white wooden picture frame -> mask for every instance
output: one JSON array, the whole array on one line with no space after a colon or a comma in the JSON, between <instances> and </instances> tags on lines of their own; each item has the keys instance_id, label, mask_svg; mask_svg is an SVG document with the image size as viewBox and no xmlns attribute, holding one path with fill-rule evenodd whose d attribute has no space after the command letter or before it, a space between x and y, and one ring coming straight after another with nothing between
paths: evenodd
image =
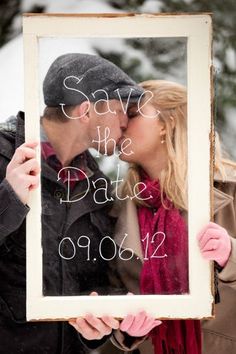
<instances>
[{"instance_id":1,"label":"white wooden picture frame","mask_svg":"<svg viewBox=\"0 0 236 354\"><path fill-rule=\"evenodd\" d=\"M112 38L139 38L143 37L164 38L171 37L175 38L182 37L187 38L187 78L188 100L188 160L189 232L189 285L190 291L188 295L137 295L133 296L117 295L111 295L94 297L84 296L43 296L42 285L41 206L41 192L40 188L31 193L30 206L30 211L27 217L27 320L59 320L73 318L91 312L97 316L107 314L121 318L128 314L144 309L150 314L158 318L204 318L213 316L214 300L212 282L212 265L202 258L196 240L196 235L203 226L211 219L212 153L212 105L211 78L212 56L212 21L210 14L129 14L117 15L111 14L97 15L53 14L47 15L25 14L23 20L25 73L25 104L26 126L26 140L40 140L40 99L39 88L40 84L38 67L39 63L39 55L38 40L42 38L83 38L87 37ZM40 161L40 150L37 155Z\"/></svg>"}]
</instances>

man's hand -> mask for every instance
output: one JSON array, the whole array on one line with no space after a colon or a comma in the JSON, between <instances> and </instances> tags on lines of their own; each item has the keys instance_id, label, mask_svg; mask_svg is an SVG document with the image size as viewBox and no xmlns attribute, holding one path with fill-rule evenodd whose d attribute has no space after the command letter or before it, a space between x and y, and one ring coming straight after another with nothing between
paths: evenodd
<instances>
[{"instance_id":1,"label":"man's hand","mask_svg":"<svg viewBox=\"0 0 236 354\"><path fill-rule=\"evenodd\" d=\"M137 337L141 337L146 335L154 328L162 323L160 320L157 320L152 317L148 316L145 311L141 311L136 315L127 315L123 320L120 325L120 330L124 332L125 332L131 336Z\"/></svg>"},{"instance_id":2,"label":"man's hand","mask_svg":"<svg viewBox=\"0 0 236 354\"><path fill-rule=\"evenodd\" d=\"M220 266L224 267L230 255L231 251L231 244L230 237L225 229L217 224L212 222L210 222L205 226L197 236L198 241L201 252L203 257L208 260L213 260L217 262Z\"/></svg>"},{"instance_id":3,"label":"man's hand","mask_svg":"<svg viewBox=\"0 0 236 354\"><path fill-rule=\"evenodd\" d=\"M24 205L27 203L29 195L29 191L33 190L37 188L39 184L39 174L40 170L38 161L36 159L36 153L35 149L38 144L37 142L32 142L28 143L25 143L18 147L15 152L10 162L7 167L6 174L6 179Z\"/></svg>"},{"instance_id":4,"label":"man's hand","mask_svg":"<svg viewBox=\"0 0 236 354\"><path fill-rule=\"evenodd\" d=\"M91 314L87 314L84 318L79 317L75 319L71 319L69 322L85 339L90 340L99 340L103 338L105 336L111 334L112 330L114 329L118 329L119 327L119 321L114 318L110 316L103 316L100 318L95 317ZM99 295L95 292L93 292L89 295L94 296L95 296Z\"/></svg>"},{"instance_id":5,"label":"man's hand","mask_svg":"<svg viewBox=\"0 0 236 354\"><path fill-rule=\"evenodd\" d=\"M90 340L97 340L101 339L105 336L111 334L112 330L114 329L118 329L119 327L119 321L109 316L103 316L100 318L95 317L91 314L87 314L84 318L79 318L71 320L69 322L85 339Z\"/></svg>"}]
</instances>

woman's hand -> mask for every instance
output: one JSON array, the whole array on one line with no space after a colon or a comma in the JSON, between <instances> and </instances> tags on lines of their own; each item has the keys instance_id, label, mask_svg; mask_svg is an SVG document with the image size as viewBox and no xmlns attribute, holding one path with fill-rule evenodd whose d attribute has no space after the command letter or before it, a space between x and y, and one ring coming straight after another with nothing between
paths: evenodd
<instances>
[{"instance_id":1,"label":"woman's hand","mask_svg":"<svg viewBox=\"0 0 236 354\"><path fill-rule=\"evenodd\" d=\"M120 330L124 332L125 332L131 336L137 337L141 337L146 335L155 327L161 324L162 322L153 318L153 317L148 316L145 311L141 311L136 315L127 315L123 320L120 325Z\"/></svg>"},{"instance_id":2,"label":"woman's hand","mask_svg":"<svg viewBox=\"0 0 236 354\"><path fill-rule=\"evenodd\" d=\"M231 251L231 244L230 237L225 229L217 224L212 222L210 222L205 226L197 236L198 241L201 252L203 257L208 260L213 260L217 262L220 266L224 267L230 255Z\"/></svg>"}]
</instances>

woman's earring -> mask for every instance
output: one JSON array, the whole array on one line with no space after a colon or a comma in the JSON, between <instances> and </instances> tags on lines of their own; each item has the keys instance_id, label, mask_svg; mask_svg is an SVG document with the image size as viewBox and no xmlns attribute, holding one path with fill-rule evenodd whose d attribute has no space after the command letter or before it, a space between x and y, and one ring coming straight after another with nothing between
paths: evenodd
<instances>
[{"instance_id":1,"label":"woman's earring","mask_svg":"<svg viewBox=\"0 0 236 354\"><path fill-rule=\"evenodd\" d=\"M161 142L161 144L163 144L167 141L163 138L165 137L162 137Z\"/></svg>"}]
</instances>

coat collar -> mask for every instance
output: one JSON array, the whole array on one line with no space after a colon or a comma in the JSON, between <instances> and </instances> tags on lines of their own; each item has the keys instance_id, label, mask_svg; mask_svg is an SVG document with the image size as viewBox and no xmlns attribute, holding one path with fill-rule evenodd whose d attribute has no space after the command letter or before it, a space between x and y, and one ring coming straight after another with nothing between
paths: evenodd
<instances>
[{"instance_id":1,"label":"coat collar","mask_svg":"<svg viewBox=\"0 0 236 354\"><path fill-rule=\"evenodd\" d=\"M223 179L222 175L218 172L220 171L215 171L214 176L214 181L221 182L229 182L236 183L236 168L232 166L228 165L227 164L225 168L226 170L226 175L227 175L226 179Z\"/></svg>"},{"instance_id":2,"label":"coat collar","mask_svg":"<svg viewBox=\"0 0 236 354\"><path fill-rule=\"evenodd\" d=\"M220 210L229 204L233 201L233 197L228 194L225 193L218 189L214 187L213 192L213 200L214 208L213 206L214 215Z\"/></svg>"},{"instance_id":3,"label":"coat collar","mask_svg":"<svg viewBox=\"0 0 236 354\"><path fill-rule=\"evenodd\" d=\"M216 187L213 188L213 193L214 215L220 210L232 202L233 202L233 196L221 191L221 190ZM215 182L224 183L236 183L236 171L233 167L227 166L226 170L227 178L228 179L224 180L220 173L217 170L214 175L214 180Z\"/></svg>"}]
</instances>

